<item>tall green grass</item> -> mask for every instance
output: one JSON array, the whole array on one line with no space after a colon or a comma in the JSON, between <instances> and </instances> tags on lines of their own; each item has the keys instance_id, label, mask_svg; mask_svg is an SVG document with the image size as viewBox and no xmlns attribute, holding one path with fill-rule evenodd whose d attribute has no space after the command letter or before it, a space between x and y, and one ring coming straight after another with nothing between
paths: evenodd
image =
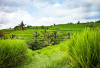
<instances>
[{"instance_id":1,"label":"tall green grass","mask_svg":"<svg viewBox=\"0 0 100 68\"><path fill-rule=\"evenodd\" d=\"M98 30L89 30L91 29L83 31L81 34L75 34L75 38L74 36L73 38L69 40L64 43L59 44L62 45L60 47L64 50L62 51L66 52L66 56L69 60L69 65L70 63L73 67L78 68L100 68L100 31Z\"/></svg>"},{"instance_id":2,"label":"tall green grass","mask_svg":"<svg viewBox=\"0 0 100 68\"><path fill-rule=\"evenodd\" d=\"M7 39L9 40L0 40L0 68L6 68L15 66L21 62L22 61L23 61L27 52L27 47L26 43L22 40L13 40Z\"/></svg>"}]
</instances>

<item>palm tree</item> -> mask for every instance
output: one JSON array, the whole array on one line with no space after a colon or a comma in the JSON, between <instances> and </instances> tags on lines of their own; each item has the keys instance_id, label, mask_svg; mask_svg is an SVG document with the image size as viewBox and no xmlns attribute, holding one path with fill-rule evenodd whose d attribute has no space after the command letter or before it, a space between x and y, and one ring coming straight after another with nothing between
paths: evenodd
<instances>
[{"instance_id":1,"label":"palm tree","mask_svg":"<svg viewBox=\"0 0 100 68\"><path fill-rule=\"evenodd\" d=\"M56 39L60 34L60 32L54 31L52 34L52 36Z\"/></svg>"},{"instance_id":2,"label":"palm tree","mask_svg":"<svg viewBox=\"0 0 100 68\"><path fill-rule=\"evenodd\" d=\"M45 39L49 39L51 36L51 34L45 29L46 30L42 31L43 35L44 35Z\"/></svg>"},{"instance_id":3,"label":"palm tree","mask_svg":"<svg viewBox=\"0 0 100 68\"><path fill-rule=\"evenodd\" d=\"M80 21L78 21L77 24L80 24Z\"/></svg>"},{"instance_id":4,"label":"palm tree","mask_svg":"<svg viewBox=\"0 0 100 68\"><path fill-rule=\"evenodd\" d=\"M70 39L70 33L69 31L67 35L68 39Z\"/></svg>"},{"instance_id":5,"label":"palm tree","mask_svg":"<svg viewBox=\"0 0 100 68\"><path fill-rule=\"evenodd\" d=\"M24 21L22 21L19 26L22 28L23 31L25 24L22 22Z\"/></svg>"},{"instance_id":6,"label":"palm tree","mask_svg":"<svg viewBox=\"0 0 100 68\"><path fill-rule=\"evenodd\" d=\"M39 36L41 35L36 31L34 31L33 36L34 37L37 39L38 35Z\"/></svg>"},{"instance_id":7,"label":"palm tree","mask_svg":"<svg viewBox=\"0 0 100 68\"><path fill-rule=\"evenodd\" d=\"M54 31L52 34L52 36L55 38L51 38L51 40L53 43L53 45L58 44L60 42L56 39L59 35L60 37L60 31Z\"/></svg>"}]
</instances>

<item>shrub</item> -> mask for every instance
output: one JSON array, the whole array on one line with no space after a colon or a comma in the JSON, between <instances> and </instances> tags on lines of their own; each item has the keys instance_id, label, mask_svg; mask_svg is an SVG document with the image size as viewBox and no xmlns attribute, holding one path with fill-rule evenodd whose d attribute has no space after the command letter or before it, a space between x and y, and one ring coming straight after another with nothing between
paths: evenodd
<instances>
[{"instance_id":1,"label":"shrub","mask_svg":"<svg viewBox=\"0 0 100 68\"><path fill-rule=\"evenodd\" d=\"M96 22L96 23L100 23L100 20L99 20L97 21Z\"/></svg>"},{"instance_id":2,"label":"shrub","mask_svg":"<svg viewBox=\"0 0 100 68\"><path fill-rule=\"evenodd\" d=\"M41 28L42 29L46 28L42 25Z\"/></svg>"},{"instance_id":3,"label":"shrub","mask_svg":"<svg viewBox=\"0 0 100 68\"><path fill-rule=\"evenodd\" d=\"M26 27L30 29L32 26L30 25L26 25L28 26Z\"/></svg>"},{"instance_id":4,"label":"shrub","mask_svg":"<svg viewBox=\"0 0 100 68\"><path fill-rule=\"evenodd\" d=\"M70 39L70 32L67 33L67 38Z\"/></svg>"},{"instance_id":5,"label":"shrub","mask_svg":"<svg viewBox=\"0 0 100 68\"><path fill-rule=\"evenodd\" d=\"M0 35L0 37L3 37L4 36L1 32Z\"/></svg>"},{"instance_id":6,"label":"shrub","mask_svg":"<svg viewBox=\"0 0 100 68\"><path fill-rule=\"evenodd\" d=\"M26 43L22 40L13 40L7 39L9 40L0 40L0 68L6 68L11 67L16 65L20 62L24 60L25 54L27 53L26 50L27 52L27 47Z\"/></svg>"},{"instance_id":7,"label":"shrub","mask_svg":"<svg viewBox=\"0 0 100 68\"><path fill-rule=\"evenodd\" d=\"M66 53L67 58L71 61L68 62L73 66L77 68L100 68L100 31L98 30L92 31L94 30L85 30L84 32L79 35L78 33L76 36L69 40L64 43L61 44L61 47Z\"/></svg>"},{"instance_id":8,"label":"shrub","mask_svg":"<svg viewBox=\"0 0 100 68\"><path fill-rule=\"evenodd\" d=\"M44 45L41 41L37 40L32 40L34 41L30 41L29 44L28 44L30 49L35 50L40 49L44 47Z\"/></svg>"},{"instance_id":9,"label":"shrub","mask_svg":"<svg viewBox=\"0 0 100 68\"><path fill-rule=\"evenodd\" d=\"M60 31L53 31L52 35L55 39L60 36Z\"/></svg>"},{"instance_id":10,"label":"shrub","mask_svg":"<svg viewBox=\"0 0 100 68\"><path fill-rule=\"evenodd\" d=\"M93 24L87 24L87 27L91 27L89 28L93 27Z\"/></svg>"},{"instance_id":11,"label":"shrub","mask_svg":"<svg viewBox=\"0 0 100 68\"><path fill-rule=\"evenodd\" d=\"M17 36L12 34L10 37L12 39L13 39Z\"/></svg>"},{"instance_id":12,"label":"shrub","mask_svg":"<svg viewBox=\"0 0 100 68\"><path fill-rule=\"evenodd\" d=\"M52 45L55 45L60 43L57 39L53 38L51 38L50 43L51 41Z\"/></svg>"}]
</instances>

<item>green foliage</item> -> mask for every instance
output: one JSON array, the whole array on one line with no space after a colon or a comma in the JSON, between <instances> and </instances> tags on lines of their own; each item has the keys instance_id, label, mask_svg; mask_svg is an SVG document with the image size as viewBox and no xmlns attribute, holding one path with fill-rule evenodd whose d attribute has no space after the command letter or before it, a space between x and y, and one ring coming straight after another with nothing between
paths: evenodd
<instances>
[{"instance_id":1,"label":"green foliage","mask_svg":"<svg viewBox=\"0 0 100 68\"><path fill-rule=\"evenodd\" d=\"M14 31L18 30L22 30L24 28L20 26L15 26L14 29Z\"/></svg>"},{"instance_id":2,"label":"green foliage","mask_svg":"<svg viewBox=\"0 0 100 68\"><path fill-rule=\"evenodd\" d=\"M51 34L54 32L52 31L59 30L60 28L61 34L60 32L60 36L57 37L57 40L62 41L64 40L64 38L69 31L71 35L71 36L76 32L81 32L85 27L86 29L87 24L83 24L79 23L81 24L63 24L55 25L55 27L52 26L45 26L46 29L48 27L49 29L50 30L45 29L50 32L48 33ZM36 38L39 40L44 41L45 40L44 37L43 33L40 31L44 31L44 29L41 29L41 26L37 26L37 27L38 29L35 28L36 26L32 26L32 27L26 30L20 31L22 30L14 31L12 30L14 29L11 29L7 30L9 29L4 30L0 30L0 32L6 35L6 36L10 36L9 35L8 33L16 35L16 36L20 37L24 40L26 41L30 41L34 39L32 36L34 30L35 31L36 31L41 35ZM96 27L100 25L100 23L93 23L93 27ZM13 33L11 33L11 32L12 32Z\"/></svg>"},{"instance_id":3,"label":"green foliage","mask_svg":"<svg viewBox=\"0 0 100 68\"><path fill-rule=\"evenodd\" d=\"M90 23L96 23L92 21L91 21Z\"/></svg>"},{"instance_id":4,"label":"green foliage","mask_svg":"<svg viewBox=\"0 0 100 68\"><path fill-rule=\"evenodd\" d=\"M0 37L3 37L4 36L1 32L0 35Z\"/></svg>"},{"instance_id":5,"label":"green foliage","mask_svg":"<svg viewBox=\"0 0 100 68\"><path fill-rule=\"evenodd\" d=\"M24 25L23 20L19 25L22 29L23 31L24 29L25 23Z\"/></svg>"},{"instance_id":6,"label":"green foliage","mask_svg":"<svg viewBox=\"0 0 100 68\"><path fill-rule=\"evenodd\" d=\"M9 40L0 40L0 68L4 68L16 66L18 63L19 65L19 62L23 61L25 56L27 52L27 46L25 42L21 40L13 40L7 39Z\"/></svg>"},{"instance_id":7,"label":"green foliage","mask_svg":"<svg viewBox=\"0 0 100 68\"><path fill-rule=\"evenodd\" d=\"M50 43L51 41L52 45L56 45L56 44L60 43L57 39L53 38L51 38Z\"/></svg>"},{"instance_id":8,"label":"green foliage","mask_svg":"<svg viewBox=\"0 0 100 68\"><path fill-rule=\"evenodd\" d=\"M58 31L53 31L52 36L56 39L60 34L60 32Z\"/></svg>"},{"instance_id":9,"label":"green foliage","mask_svg":"<svg viewBox=\"0 0 100 68\"><path fill-rule=\"evenodd\" d=\"M37 39L38 35L39 36L41 35L36 31L34 31L33 36L34 37Z\"/></svg>"},{"instance_id":10,"label":"green foliage","mask_svg":"<svg viewBox=\"0 0 100 68\"><path fill-rule=\"evenodd\" d=\"M52 35L51 33L50 35L50 31L49 33L46 29L43 31L42 32L44 36L45 40L44 42L46 46L53 45L57 44L59 42L55 39L60 35L60 32L56 31L53 31Z\"/></svg>"},{"instance_id":11,"label":"green foliage","mask_svg":"<svg viewBox=\"0 0 100 68\"><path fill-rule=\"evenodd\" d=\"M40 49L44 47L43 43L38 40L32 40L34 41L30 41L29 44L28 44L30 49L35 50Z\"/></svg>"},{"instance_id":12,"label":"green foliage","mask_svg":"<svg viewBox=\"0 0 100 68\"><path fill-rule=\"evenodd\" d=\"M18 25L20 26L15 26L14 28L15 32L17 30L24 30L25 29L25 25L22 20L20 24Z\"/></svg>"},{"instance_id":13,"label":"green foliage","mask_svg":"<svg viewBox=\"0 0 100 68\"><path fill-rule=\"evenodd\" d=\"M45 29L41 29L41 26L36 26L36 29L34 25L34 28L33 26L26 30L21 31L13 31L13 33L11 29L4 30L0 30L0 32L6 36L9 36L8 32L9 33L11 33L10 35L16 35L18 37L24 38L22 39L27 42L30 41L31 41L29 44L30 48L32 48L32 43L33 45L34 48L34 45L37 45L35 49L37 48L38 49L39 47L39 50L34 50L28 49L28 53L29 53L25 59L25 61L19 65L18 66L18 68L71 68L71 66L75 68L90 68L88 67L92 68L95 67L99 68L100 62L97 56L99 55L100 51L99 52L100 47L96 44L100 44L99 41L99 40L100 32L94 29L95 30L94 32L91 28L91 31L83 31L87 24L83 24L81 23L79 24L63 24L55 25L55 27L51 26L45 26L45 28L49 28L49 32L44 30ZM44 34L41 32L45 32L47 35L48 36L55 32L56 27L59 32L59 27L61 31L60 36L59 34L56 38L56 40L53 35L50 38L44 39ZM66 35L71 37L69 40L67 37L67 41L63 42L62 43L63 40ZM89 23L89 24L93 24L93 27L97 27L100 23ZM21 41L18 45L18 43L16 43L16 47L15 48L8 49L10 50L13 49L12 51L13 51L20 45ZM17 59L15 65L17 65L18 62L19 64L19 61L23 60L23 56L22 58ZM10 61L6 60L9 62L10 62L9 64L8 66L12 66L15 64L10 64L13 62L15 63L15 60L11 62ZM43 48L44 45L52 45L52 44L56 46L50 46ZM62 42L60 45L55 45L58 41ZM38 32L33 32L36 34L34 35L33 33L33 37L32 36L33 30L37 31ZM10 42L7 44L8 48L9 48L9 45L14 41ZM38 38L36 39L33 38L34 36L35 38L37 34L38 35L39 32L39 36L36 37ZM82 32L81 35L78 34L81 32ZM62 48L57 48L60 46ZM37 40L37 41L32 41L33 40ZM1 46L1 42L0 40L0 44ZM20 53L20 54L24 56L24 55ZM74 35L72 34L77 33ZM22 47L20 50L23 49ZM8 63L4 64L7 65ZM41 41L38 41L39 39ZM92 45L93 43L94 45L94 46ZM6 49L5 49L5 50L9 51ZM9 55L11 55L10 52ZM16 57L18 55L17 53ZM57 33L59 33L58 31ZM97 35L98 33L99 35ZM41 42L41 46L40 44ZM0 49L2 49L1 47ZM74 36L76 37L73 37ZM98 39L95 39L96 38ZM40 49L41 48L43 49Z\"/></svg>"},{"instance_id":14,"label":"green foliage","mask_svg":"<svg viewBox=\"0 0 100 68\"><path fill-rule=\"evenodd\" d=\"M92 28L93 26L93 24L89 23L88 22L87 27L88 27Z\"/></svg>"},{"instance_id":15,"label":"green foliage","mask_svg":"<svg viewBox=\"0 0 100 68\"><path fill-rule=\"evenodd\" d=\"M4 34L8 34L14 31L12 30L14 29L2 29L4 30L0 30L0 33Z\"/></svg>"},{"instance_id":16,"label":"green foliage","mask_svg":"<svg viewBox=\"0 0 100 68\"><path fill-rule=\"evenodd\" d=\"M70 35L71 35L69 31L67 34L67 38L70 39Z\"/></svg>"},{"instance_id":17,"label":"green foliage","mask_svg":"<svg viewBox=\"0 0 100 68\"><path fill-rule=\"evenodd\" d=\"M42 29L46 28L42 25L41 28Z\"/></svg>"},{"instance_id":18,"label":"green foliage","mask_svg":"<svg viewBox=\"0 0 100 68\"><path fill-rule=\"evenodd\" d=\"M97 21L96 22L96 23L100 23L100 20L99 20Z\"/></svg>"},{"instance_id":19,"label":"green foliage","mask_svg":"<svg viewBox=\"0 0 100 68\"><path fill-rule=\"evenodd\" d=\"M17 36L12 34L10 37L12 39L13 39Z\"/></svg>"},{"instance_id":20,"label":"green foliage","mask_svg":"<svg viewBox=\"0 0 100 68\"><path fill-rule=\"evenodd\" d=\"M78 21L77 24L80 24L80 21Z\"/></svg>"},{"instance_id":21,"label":"green foliage","mask_svg":"<svg viewBox=\"0 0 100 68\"><path fill-rule=\"evenodd\" d=\"M53 41L52 43L50 39L48 39L44 41L44 45L47 46L48 46L52 45Z\"/></svg>"},{"instance_id":22,"label":"green foliage","mask_svg":"<svg viewBox=\"0 0 100 68\"><path fill-rule=\"evenodd\" d=\"M44 29L44 31L42 31L42 32L44 36L45 40L50 39L51 35L49 31L46 30L48 29Z\"/></svg>"},{"instance_id":23,"label":"green foliage","mask_svg":"<svg viewBox=\"0 0 100 68\"><path fill-rule=\"evenodd\" d=\"M80 68L100 68L100 42L99 44L100 40L100 31L98 30L93 31L95 30L86 30L80 34L76 34L74 35L76 36L71 39L65 42L60 44L61 49L63 49L66 53L67 58L70 59L69 62L73 67Z\"/></svg>"},{"instance_id":24,"label":"green foliage","mask_svg":"<svg viewBox=\"0 0 100 68\"><path fill-rule=\"evenodd\" d=\"M55 26L57 24L52 24Z\"/></svg>"},{"instance_id":25,"label":"green foliage","mask_svg":"<svg viewBox=\"0 0 100 68\"><path fill-rule=\"evenodd\" d=\"M60 36L60 31L53 31L52 36L51 34L52 38L51 39L52 45L58 44L60 42L56 39Z\"/></svg>"},{"instance_id":26,"label":"green foliage","mask_svg":"<svg viewBox=\"0 0 100 68\"><path fill-rule=\"evenodd\" d=\"M69 24L73 24L73 22L69 22L71 23L67 23Z\"/></svg>"},{"instance_id":27,"label":"green foliage","mask_svg":"<svg viewBox=\"0 0 100 68\"><path fill-rule=\"evenodd\" d=\"M32 26L31 25L27 25L27 28L31 28Z\"/></svg>"}]
</instances>

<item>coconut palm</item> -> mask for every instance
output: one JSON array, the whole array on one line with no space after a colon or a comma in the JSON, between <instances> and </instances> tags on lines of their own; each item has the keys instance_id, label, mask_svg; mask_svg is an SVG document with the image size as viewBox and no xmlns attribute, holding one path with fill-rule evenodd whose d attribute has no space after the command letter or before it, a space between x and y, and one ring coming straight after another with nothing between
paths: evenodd
<instances>
[{"instance_id":1,"label":"coconut palm","mask_svg":"<svg viewBox=\"0 0 100 68\"><path fill-rule=\"evenodd\" d=\"M56 39L60 34L60 32L58 31L54 31L52 34L52 36Z\"/></svg>"},{"instance_id":2,"label":"coconut palm","mask_svg":"<svg viewBox=\"0 0 100 68\"><path fill-rule=\"evenodd\" d=\"M23 21L18 25L20 26L23 31L24 29L25 23L24 25Z\"/></svg>"},{"instance_id":3,"label":"coconut palm","mask_svg":"<svg viewBox=\"0 0 100 68\"><path fill-rule=\"evenodd\" d=\"M33 36L34 37L37 39L38 35L39 36L41 35L36 31L34 31Z\"/></svg>"},{"instance_id":4,"label":"coconut palm","mask_svg":"<svg viewBox=\"0 0 100 68\"><path fill-rule=\"evenodd\" d=\"M46 30L42 31L43 35L44 35L45 39L49 39L51 36L51 34L45 29Z\"/></svg>"}]
</instances>

